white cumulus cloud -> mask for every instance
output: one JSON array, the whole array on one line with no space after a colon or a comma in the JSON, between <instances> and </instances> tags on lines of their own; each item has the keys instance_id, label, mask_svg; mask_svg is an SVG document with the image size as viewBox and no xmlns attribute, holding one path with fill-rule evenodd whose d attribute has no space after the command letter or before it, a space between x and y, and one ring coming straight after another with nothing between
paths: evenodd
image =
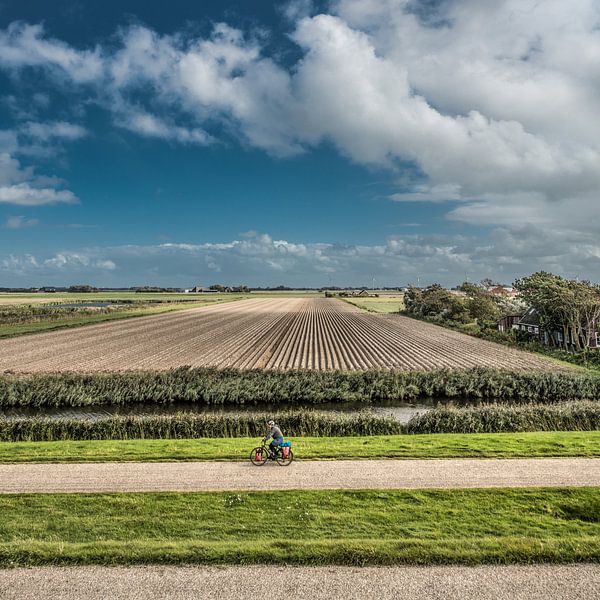
<instances>
[{"instance_id":1,"label":"white cumulus cloud","mask_svg":"<svg viewBox=\"0 0 600 600\"><path fill-rule=\"evenodd\" d=\"M311 2L293 2L289 7L290 38L300 56L294 64L282 64L276 54L270 55L261 35L217 23L207 38L176 32L167 36L140 25L122 28L109 43L77 48L51 36L40 24L14 23L0 34L0 68L10 71L36 69L60 86L65 81L111 113L115 124L147 137L188 144L210 144L223 134L276 156L289 156L329 142L352 161L391 172L399 187L389 198L402 202L449 201L448 220L490 228L504 241L531 226L528 234L557 240L555 263L568 271L574 257L593 263L600 229L598 191L600 187L600 122L598 116L600 92L600 4L594 0L548 1L526 0L448 0L436 3L413 0L336 0L327 13L316 14ZM251 257L265 251L264 244L245 239L211 249L205 264L226 271L221 254ZM298 256L295 248L272 241L266 245L273 254L261 268L286 269ZM475 254L442 244L432 256L456 271L465 261L478 262ZM18 186L36 187L26 177L26 170L18 167L3 198L20 198ZM311 260L324 272L333 268L330 248L313 248ZM71 201L70 192L48 189L33 201ZM339 251L339 256L371 257L375 251L354 247ZM472 241L485 256L485 243ZM510 257L497 255L498 261L508 264ZM185 253L181 247L162 250Z\"/></svg>"}]
</instances>

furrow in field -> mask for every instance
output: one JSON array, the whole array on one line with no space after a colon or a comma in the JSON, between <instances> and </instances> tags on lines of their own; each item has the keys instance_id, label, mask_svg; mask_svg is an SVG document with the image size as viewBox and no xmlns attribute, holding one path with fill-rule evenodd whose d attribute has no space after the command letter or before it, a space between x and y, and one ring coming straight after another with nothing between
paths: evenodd
<instances>
[{"instance_id":1,"label":"furrow in field","mask_svg":"<svg viewBox=\"0 0 600 600\"><path fill-rule=\"evenodd\" d=\"M367 313L352 305L333 299L258 298L229 303L28 336L0 341L0 370L27 371L85 371L141 369L167 369L185 365L194 366L282 369L344 369L391 368L404 370L484 366L523 369L553 369L553 364L533 355L398 315L379 315Z\"/></svg>"},{"instance_id":2,"label":"furrow in field","mask_svg":"<svg viewBox=\"0 0 600 600\"><path fill-rule=\"evenodd\" d=\"M38 361L49 363L55 356L57 361L70 363L73 357L83 358L89 353L92 359L99 354L93 350L95 346L112 350L122 347L125 351L133 345L137 344L148 349L147 342L160 338L167 332L173 332L187 328L191 319L219 326L214 317L233 312L235 302L227 305L217 305L164 314L99 324L76 329L63 330L18 338L3 340L1 345L8 356L12 349L19 349L22 367L31 366L34 371ZM231 318L235 318L235 314Z\"/></svg>"},{"instance_id":3,"label":"furrow in field","mask_svg":"<svg viewBox=\"0 0 600 600\"><path fill-rule=\"evenodd\" d=\"M336 313L332 312L331 317L334 342L342 343L349 349L351 364L363 368L368 368L374 366L379 366L383 367L387 366L384 360L375 360L368 354L378 354L376 347L378 340L370 336L365 338L365 332L355 327L348 315L344 312ZM339 336L339 340L334 339Z\"/></svg>"},{"instance_id":4,"label":"furrow in field","mask_svg":"<svg viewBox=\"0 0 600 600\"><path fill-rule=\"evenodd\" d=\"M190 333L201 328L219 329L226 321L237 321L238 317L234 314L222 317L218 314L208 316L203 314L191 313L172 320L137 324L137 328L127 327L122 330L116 328L108 331L91 332L94 336L90 338L85 328L77 331L78 335L73 344L63 343L55 349L54 358L49 360L43 356L35 359L56 364L58 369L65 362L76 362L79 369L85 370L88 366L99 370L118 367L124 359L133 368L142 368L144 361L148 363L159 347L169 347L169 341L189 338ZM161 345L157 347L156 340L161 340ZM98 353L98 348L104 349L102 353ZM36 366L31 361L27 366ZM69 351L63 350L65 344Z\"/></svg>"},{"instance_id":5,"label":"furrow in field","mask_svg":"<svg viewBox=\"0 0 600 600\"><path fill-rule=\"evenodd\" d=\"M401 336L396 332L381 327L375 319L367 320L357 317L360 321L364 332L369 332L373 337L377 336L392 361L394 367L399 368L405 367L426 369L457 366L456 361L461 361L457 356L451 361L446 361L441 353L432 353L428 343L415 336L407 335Z\"/></svg>"},{"instance_id":6,"label":"furrow in field","mask_svg":"<svg viewBox=\"0 0 600 600\"><path fill-rule=\"evenodd\" d=\"M499 359L508 366L529 366L533 363L546 364L544 361L526 353L490 342L450 331L427 323L417 322L417 327L412 326L414 320L399 316L393 317L395 322L383 315L379 318L391 324L394 329L399 327L410 339L426 340L430 351L434 351L440 355L449 356L454 360L460 360L466 366L474 366L478 365L497 366Z\"/></svg>"},{"instance_id":7,"label":"furrow in field","mask_svg":"<svg viewBox=\"0 0 600 600\"><path fill-rule=\"evenodd\" d=\"M366 327L364 322L349 314L344 314L339 317L343 317L344 325L348 338L355 344L360 347L366 356L366 360L368 364L386 367L391 367L395 366L389 355L386 351L386 344L384 340Z\"/></svg>"},{"instance_id":8,"label":"furrow in field","mask_svg":"<svg viewBox=\"0 0 600 600\"><path fill-rule=\"evenodd\" d=\"M336 368L338 368L346 370L350 368L351 361L348 348L343 337L336 339L335 331L335 327L333 323L332 313L326 310L323 315L324 331L325 339L327 339L331 347L335 348L336 352Z\"/></svg>"},{"instance_id":9,"label":"furrow in field","mask_svg":"<svg viewBox=\"0 0 600 600\"><path fill-rule=\"evenodd\" d=\"M283 364L287 361L295 330L298 325L296 314L292 314L290 320L288 321L286 333L280 340L279 344L274 345L271 353L271 357L266 360L266 368L278 369L283 368Z\"/></svg>"},{"instance_id":10,"label":"furrow in field","mask_svg":"<svg viewBox=\"0 0 600 600\"><path fill-rule=\"evenodd\" d=\"M264 363L267 362L273 345L277 339L284 335L293 314L293 306L290 311L273 314L264 322L260 330L253 333L248 339L249 343L241 347L240 351L232 363L236 368L262 368Z\"/></svg>"},{"instance_id":11,"label":"furrow in field","mask_svg":"<svg viewBox=\"0 0 600 600\"><path fill-rule=\"evenodd\" d=\"M271 310L280 308L276 305L269 304L262 307L260 311L253 311L248 314L248 320L242 312L237 323L233 323L227 332L218 331L212 332L212 336L207 344L207 349L201 355L200 352L193 366L205 366L212 365L229 367L238 365L238 359L254 345L255 340L260 338L263 333L268 330L273 320L273 315L285 316L286 312Z\"/></svg>"},{"instance_id":12,"label":"furrow in field","mask_svg":"<svg viewBox=\"0 0 600 600\"><path fill-rule=\"evenodd\" d=\"M182 342L177 342L177 338L170 337L163 341L168 345L160 351L150 356L148 360L141 363L141 368L151 367L164 362L181 364L184 360L191 366L199 366L203 364L210 364L213 356L217 351L222 352L235 345L235 339L239 332L241 327L245 330L251 330L257 321L261 322L265 317L250 313L246 315L235 315L230 319L214 327L195 328L188 331Z\"/></svg>"},{"instance_id":13,"label":"furrow in field","mask_svg":"<svg viewBox=\"0 0 600 600\"><path fill-rule=\"evenodd\" d=\"M450 337L447 344L440 343L439 337L424 337L409 329L404 328L400 330L389 327L389 322L382 321L377 314L374 319L369 320L366 326L376 328L384 338L393 339L394 334L400 331L403 335L399 343L407 348L413 356L420 356L424 367L434 368L442 366L449 367L465 367L474 366L473 360L462 352L457 352L456 346L456 337ZM479 355L479 365L485 364L491 366L490 362ZM435 357L434 363L426 357Z\"/></svg>"}]
</instances>

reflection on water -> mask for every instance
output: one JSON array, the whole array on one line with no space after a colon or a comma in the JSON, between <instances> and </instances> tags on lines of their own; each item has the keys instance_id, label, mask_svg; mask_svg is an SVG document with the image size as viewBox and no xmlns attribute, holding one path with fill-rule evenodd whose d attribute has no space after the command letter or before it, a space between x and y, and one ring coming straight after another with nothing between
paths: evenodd
<instances>
[{"instance_id":1,"label":"reflection on water","mask_svg":"<svg viewBox=\"0 0 600 600\"><path fill-rule=\"evenodd\" d=\"M88 419L93 420L114 415L135 415L139 416L150 415L167 415L179 412L186 412L212 414L231 414L243 412L271 412L276 413L283 410L302 409L349 413L354 413L364 410L369 410L383 416L391 416L403 423L408 422L414 415L426 412L438 405L447 404L449 399L422 399L417 403L392 401L369 404L356 402L344 403L298 404L275 404L263 403L255 405L211 406L188 402L176 402L169 404L131 404L123 406L115 405L93 405L82 407L67 407L61 408L45 407L39 408L29 407L7 408L0 412L0 418L45 417L56 419ZM459 400L453 399L452 403L472 404L477 401L465 399Z\"/></svg>"}]
</instances>

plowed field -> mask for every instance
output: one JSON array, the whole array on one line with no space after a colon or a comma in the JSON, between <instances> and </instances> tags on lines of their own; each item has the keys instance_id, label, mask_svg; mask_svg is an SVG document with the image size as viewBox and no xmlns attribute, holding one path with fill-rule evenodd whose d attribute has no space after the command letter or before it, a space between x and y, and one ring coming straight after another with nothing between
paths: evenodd
<instances>
[{"instance_id":1,"label":"plowed field","mask_svg":"<svg viewBox=\"0 0 600 600\"><path fill-rule=\"evenodd\" d=\"M0 341L0 371L32 372L41 371L88 371L144 369L167 369L184 365L276 369L342 369L391 368L404 370L484 366L515 369L553 369L553 363L533 355L401 316L366 313L351 305L335 299L288 299L254 299L154 316L144 317L10 339Z\"/></svg>"}]
</instances>

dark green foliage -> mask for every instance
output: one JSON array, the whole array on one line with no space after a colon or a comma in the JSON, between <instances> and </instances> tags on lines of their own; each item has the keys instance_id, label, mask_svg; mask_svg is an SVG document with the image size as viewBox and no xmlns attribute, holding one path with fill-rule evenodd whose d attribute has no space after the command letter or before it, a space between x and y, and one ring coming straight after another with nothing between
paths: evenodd
<instances>
[{"instance_id":1,"label":"dark green foliage","mask_svg":"<svg viewBox=\"0 0 600 600\"><path fill-rule=\"evenodd\" d=\"M569 280L548 272L540 271L516 281L515 285L521 293L522 299L530 306L536 309L539 319L540 327L546 331L551 345L578 350L582 350L595 338L600 315L600 286L587 281ZM560 332L564 335L561 342L555 332Z\"/></svg>"},{"instance_id":2,"label":"dark green foliage","mask_svg":"<svg viewBox=\"0 0 600 600\"><path fill-rule=\"evenodd\" d=\"M600 398L600 376L576 372L515 372L491 369L443 370L408 372L377 370L349 372L335 371L273 371L200 368L196 369L181 368L163 372L136 372L79 374L73 373L0 376L0 407L19 406L43 407L82 406L97 404L124 405L132 403L168 403L180 401L195 402L206 405L238 405L270 402L285 405L355 401L367 403L383 400L413 400L425 397L465 397L511 401L551 402L568 400Z\"/></svg>"},{"instance_id":3,"label":"dark green foliage","mask_svg":"<svg viewBox=\"0 0 600 600\"><path fill-rule=\"evenodd\" d=\"M349 414L300 410L283 412L274 415L270 413L213 414L179 413L172 415L138 416L112 416L95 420L32 418L6 419L0 420L0 441L44 441L77 440L138 439L188 439L193 438L256 437L263 436L268 428L266 424L269 419L274 418L287 436L347 436L400 434L403 426L392 417L378 416L368 412Z\"/></svg>"},{"instance_id":4,"label":"dark green foliage","mask_svg":"<svg viewBox=\"0 0 600 600\"><path fill-rule=\"evenodd\" d=\"M460 289L467 297L460 297L447 290L438 284L434 284L424 289L410 287L404 296L405 311L408 315L437 322L449 322L461 324L471 323L475 320L479 323L490 320L495 321L501 316L498 299L479 286L465 282Z\"/></svg>"},{"instance_id":5,"label":"dark green foliage","mask_svg":"<svg viewBox=\"0 0 600 600\"><path fill-rule=\"evenodd\" d=\"M406 425L406 433L489 433L543 431L591 431L600 429L600 403L589 401L577 401L545 405L537 404L510 405L492 404L470 407L443 407L415 417Z\"/></svg>"}]
</instances>

